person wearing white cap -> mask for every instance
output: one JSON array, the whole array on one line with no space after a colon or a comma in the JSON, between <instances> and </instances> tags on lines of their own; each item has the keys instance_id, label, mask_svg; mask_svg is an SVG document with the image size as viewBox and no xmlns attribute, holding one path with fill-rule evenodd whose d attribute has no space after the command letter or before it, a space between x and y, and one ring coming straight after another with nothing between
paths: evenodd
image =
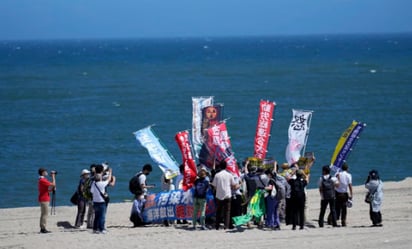
<instances>
[{"instance_id":1,"label":"person wearing white cap","mask_svg":"<svg viewBox=\"0 0 412 249\"><path fill-rule=\"evenodd\" d=\"M90 175L90 171L84 168L81 172L80 179L77 190L78 197L77 212L75 223L75 227L78 228L83 228L84 217L86 212L86 207L87 201L84 196L83 194L85 186L85 184Z\"/></svg>"}]
</instances>

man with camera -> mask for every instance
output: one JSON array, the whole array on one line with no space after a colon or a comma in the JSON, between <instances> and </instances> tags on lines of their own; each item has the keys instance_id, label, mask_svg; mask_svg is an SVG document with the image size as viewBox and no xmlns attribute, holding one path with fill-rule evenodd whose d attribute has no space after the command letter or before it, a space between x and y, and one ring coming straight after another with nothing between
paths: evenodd
<instances>
[{"instance_id":1,"label":"man with camera","mask_svg":"<svg viewBox=\"0 0 412 249\"><path fill-rule=\"evenodd\" d=\"M49 204L50 200L50 192L54 191L56 187L56 182L55 177L57 173L56 171L51 171L50 173L52 178L52 182L51 182L46 178L48 174L47 170L44 168L39 168L38 172L39 176L38 185L38 191L39 193L38 200L40 204L41 211L40 222L40 233L51 233L46 228L47 223L48 211Z\"/></svg>"}]
</instances>

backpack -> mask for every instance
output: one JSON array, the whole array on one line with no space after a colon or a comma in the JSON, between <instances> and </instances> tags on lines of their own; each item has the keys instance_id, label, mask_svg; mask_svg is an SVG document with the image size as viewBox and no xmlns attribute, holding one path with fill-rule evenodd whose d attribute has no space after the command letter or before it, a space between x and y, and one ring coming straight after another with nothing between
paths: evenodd
<instances>
[{"instance_id":1,"label":"backpack","mask_svg":"<svg viewBox=\"0 0 412 249\"><path fill-rule=\"evenodd\" d=\"M323 198L326 200L334 199L335 198L335 194L334 181L332 180L332 176L329 176L329 178L325 180L323 176L322 178L322 182L321 186L322 190Z\"/></svg>"},{"instance_id":2,"label":"backpack","mask_svg":"<svg viewBox=\"0 0 412 249\"><path fill-rule=\"evenodd\" d=\"M206 198L207 191L209 187L209 182L207 180L203 179L198 179L195 181L194 188L194 196L198 198Z\"/></svg>"},{"instance_id":3,"label":"backpack","mask_svg":"<svg viewBox=\"0 0 412 249\"><path fill-rule=\"evenodd\" d=\"M277 192L276 198L278 199L276 200L280 200L285 199L286 195L286 187L284 183L285 182L283 182L276 177L275 180L275 184Z\"/></svg>"},{"instance_id":4,"label":"backpack","mask_svg":"<svg viewBox=\"0 0 412 249\"><path fill-rule=\"evenodd\" d=\"M141 184L139 180L140 175L144 174L142 173L138 173L131 178L129 182L129 190L132 194L137 195L141 195L143 193L143 189L141 188Z\"/></svg>"},{"instance_id":5,"label":"backpack","mask_svg":"<svg viewBox=\"0 0 412 249\"><path fill-rule=\"evenodd\" d=\"M93 199L93 196L91 192L91 186L94 181L94 177L89 177L85 182L83 187L83 191L82 194L85 199L90 201L91 200Z\"/></svg>"}]
</instances>

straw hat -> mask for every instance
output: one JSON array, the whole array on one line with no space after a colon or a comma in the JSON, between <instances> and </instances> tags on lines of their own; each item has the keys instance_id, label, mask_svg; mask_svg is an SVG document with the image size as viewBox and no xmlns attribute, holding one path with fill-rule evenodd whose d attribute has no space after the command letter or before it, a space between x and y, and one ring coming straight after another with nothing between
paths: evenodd
<instances>
[{"instance_id":1,"label":"straw hat","mask_svg":"<svg viewBox=\"0 0 412 249\"><path fill-rule=\"evenodd\" d=\"M282 169L288 169L289 168L289 164L285 162L285 164L284 162L281 166Z\"/></svg>"}]
</instances>

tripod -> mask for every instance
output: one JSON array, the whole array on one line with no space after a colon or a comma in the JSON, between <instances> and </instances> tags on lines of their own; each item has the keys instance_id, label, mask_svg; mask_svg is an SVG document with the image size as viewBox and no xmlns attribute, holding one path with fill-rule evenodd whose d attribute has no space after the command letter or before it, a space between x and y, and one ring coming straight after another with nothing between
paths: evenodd
<instances>
[{"instance_id":1,"label":"tripod","mask_svg":"<svg viewBox=\"0 0 412 249\"><path fill-rule=\"evenodd\" d=\"M54 189L52 192L51 207L51 213L49 214L54 215L56 214L55 207L56 209L56 193Z\"/></svg>"}]
</instances>

